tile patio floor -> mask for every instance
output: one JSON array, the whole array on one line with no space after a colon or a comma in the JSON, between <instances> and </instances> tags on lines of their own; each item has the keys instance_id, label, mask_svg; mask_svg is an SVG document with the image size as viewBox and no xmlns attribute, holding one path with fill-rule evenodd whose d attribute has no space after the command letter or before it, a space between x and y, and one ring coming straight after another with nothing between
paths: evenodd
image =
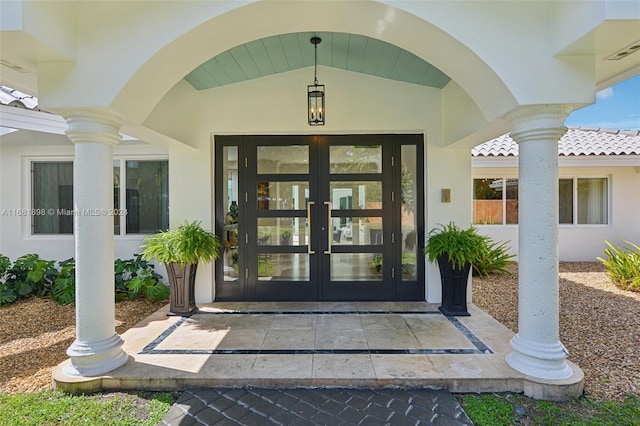
<instances>
[{"instance_id":1,"label":"tile patio floor","mask_svg":"<svg viewBox=\"0 0 640 426\"><path fill-rule=\"evenodd\" d=\"M189 318L166 316L168 305L123 334L124 350L131 356L127 363L106 376L90 378L63 376L60 365L53 374L56 387L71 392L107 390L180 390L197 387L245 386L266 387L435 387L457 392L525 391L527 378L507 365L505 357L511 350L509 343L513 333L474 305L469 306L470 317L444 317L433 304L418 302L220 302L200 306L200 311Z\"/></svg>"}]
</instances>

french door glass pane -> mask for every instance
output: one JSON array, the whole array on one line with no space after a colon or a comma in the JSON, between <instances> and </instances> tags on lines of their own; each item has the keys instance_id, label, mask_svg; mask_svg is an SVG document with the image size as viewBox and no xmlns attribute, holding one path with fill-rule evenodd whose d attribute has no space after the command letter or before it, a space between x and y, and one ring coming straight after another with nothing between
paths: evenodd
<instances>
[{"instance_id":1,"label":"french door glass pane","mask_svg":"<svg viewBox=\"0 0 640 426\"><path fill-rule=\"evenodd\" d=\"M332 219L333 245L359 246L360 245L383 245L383 234L382 217L378 216L374 217L334 217Z\"/></svg>"},{"instance_id":2,"label":"french door glass pane","mask_svg":"<svg viewBox=\"0 0 640 426\"><path fill-rule=\"evenodd\" d=\"M474 179L473 221L474 224L481 224L485 225L494 224L503 224L503 178L485 178L483 179Z\"/></svg>"},{"instance_id":3,"label":"french door glass pane","mask_svg":"<svg viewBox=\"0 0 640 426\"><path fill-rule=\"evenodd\" d=\"M401 204L400 208L401 214L402 255L401 259L402 265L402 280L416 281L417 277L417 270L416 266L417 258L417 219L415 213L415 202L417 194L416 178L417 174L416 160L417 156L415 145L404 145L401 149Z\"/></svg>"},{"instance_id":4,"label":"french door glass pane","mask_svg":"<svg viewBox=\"0 0 640 426\"><path fill-rule=\"evenodd\" d=\"M223 147L223 174L222 179L226 184L222 185L222 199L225 204L226 215L224 221L224 231L222 237L223 248L224 276L224 281L238 281L238 260L239 256L238 231L239 224L238 221L239 178L238 171L238 147L235 146Z\"/></svg>"},{"instance_id":5,"label":"french door glass pane","mask_svg":"<svg viewBox=\"0 0 640 426\"><path fill-rule=\"evenodd\" d=\"M309 147L305 145L288 145L286 146L257 146L257 174L309 174Z\"/></svg>"},{"instance_id":6,"label":"french door glass pane","mask_svg":"<svg viewBox=\"0 0 640 426\"><path fill-rule=\"evenodd\" d=\"M332 205L332 209L337 210L357 209L361 210L366 209L382 209L382 181L332 181L330 184L330 194Z\"/></svg>"},{"instance_id":7,"label":"french door glass pane","mask_svg":"<svg viewBox=\"0 0 640 426\"><path fill-rule=\"evenodd\" d=\"M381 281L383 272L382 253L334 253L331 255L330 268L331 268L330 277L331 281Z\"/></svg>"},{"instance_id":8,"label":"french door glass pane","mask_svg":"<svg viewBox=\"0 0 640 426\"><path fill-rule=\"evenodd\" d=\"M310 277L309 268L309 255L305 253L271 253L258 255L257 264L257 273L259 281L309 281Z\"/></svg>"},{"instance_id":9,"label":"french door glass pane","mask_svg":"<svg viewBox=\"0 0 640 426\"><path fill-rule=\"evenodd\" d=\"M329 172L333 174L373 173L382 173L382 147L378 145L335 145L329 147L329 155L330 159Z\"/></svg>"},{"instance_id":10,"label":"french door glass pane","mask_svg":"<svg viewBox=\"0 0 640 426\"><path fill-rule=\"evenodd\" d=\"M258 218L258 246L303 246L308 244L308 239L306 217L271 217L267 218Z\"/></svg>"},{"instance_id":11,"label":"french door glass pane","mask_svg":"<svg viewBox=\"0 0 640 426\"><path fill-rule=\"evenodd\" d=\"M256 186L257 196L257 210L306 210L309 196L309 183L305 181L292 182L291 180L284 182L258 182Z\"/></svg>"}]
</instances>

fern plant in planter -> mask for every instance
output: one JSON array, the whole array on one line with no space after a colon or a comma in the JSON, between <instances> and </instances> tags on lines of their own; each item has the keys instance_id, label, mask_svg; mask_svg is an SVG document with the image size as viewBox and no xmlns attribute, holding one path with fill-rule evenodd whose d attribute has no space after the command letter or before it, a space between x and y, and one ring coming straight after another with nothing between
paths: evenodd
<instances>
[{"instance_id":1,"label":"fern plant in planter","mask_svg":"<svg viewBox=\"0 0 640 426\"><path fill-rule=\"evenodd\" d=\"M190 222L186 221L176 229L161 232L146 237L142 246L142 256L146 261L155 258L157 262L164 263L169 277L170 293L170 309L168 315L190 316L198 310L195 301L195 280L198 263L208 263L218 258L221 245L217 236L210 232L203 229L198 221Z\"/></svg>"},{"instance_id":2,"label":"fern plant in planter","mask_svg":"<svg viewBox=\"0 0 640 426\"><path fill-rule=\"evenodd\" d=\"M467 229L461 229L451 221L448 225L440 225L429 232L424 252L430 262L437 262L440 270L442 289L442 303L439 309L443 314L450 316L469 316L467 308L467 287L469 272L473 263L477 261L482 254L488 238L477 233L477 229L473 226Z\"/></svg>"}]
</instances>

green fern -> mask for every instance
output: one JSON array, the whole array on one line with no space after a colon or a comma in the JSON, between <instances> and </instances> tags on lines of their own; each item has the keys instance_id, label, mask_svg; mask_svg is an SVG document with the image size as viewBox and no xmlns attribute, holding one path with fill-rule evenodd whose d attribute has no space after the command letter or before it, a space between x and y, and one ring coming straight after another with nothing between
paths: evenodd
<instances>
[{"instance_id":1,"label":"green fern","mask_svg":"<svg viewBox=\"0 0 640 426\"><path fill-rule=\"evenodd\" d=\"M219 252L221 245L217 236L210 232L203 229L198 221L190 222L186 221L176 229L165 231L146 237L142 246L142 256L146 261L155 258L157 262L168 264L169 263L177 263L183 266L187 264L195 264L199 262L209 262L218 258Z\"/></svg>"},{"instance_id":2,"label":"green fern","mask_svg":"<svg viewBox=\"0 0 640 426\"><path fill-rule=\"evenodd\" d=\"M475 263L480 257L486 244L487 237L478 234L476 228L472 226L467 229L461 229L451 221L448 225L440 225L429 232L427 241L424 251L430 262L435 262L440 255L447 255L454 269L462 269L466 263Z\"/></svg>"}]
</instances>

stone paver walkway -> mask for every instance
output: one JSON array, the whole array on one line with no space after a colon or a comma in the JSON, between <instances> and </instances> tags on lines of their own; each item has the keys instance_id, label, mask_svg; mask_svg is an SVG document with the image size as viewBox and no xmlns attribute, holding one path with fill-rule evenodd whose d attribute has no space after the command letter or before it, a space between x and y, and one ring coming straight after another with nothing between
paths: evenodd
<instances>
[{"instance_id":1,"label":"stone paver walkway","mask_svg":"<svg viewBox=\"0 0 640 426\"><path fill-rule=\"evenodd\" d=\"M422 389L356 389L334 388L302 389L222 388L187 389L169 411L159 425L181 426L200 425L244 425L248 426L277 425L295 426L322 425L364 425L368 426L383 425L443 425L460 426L473 424L451 393L444 390Z\"/></svg>"}]
</instances>

